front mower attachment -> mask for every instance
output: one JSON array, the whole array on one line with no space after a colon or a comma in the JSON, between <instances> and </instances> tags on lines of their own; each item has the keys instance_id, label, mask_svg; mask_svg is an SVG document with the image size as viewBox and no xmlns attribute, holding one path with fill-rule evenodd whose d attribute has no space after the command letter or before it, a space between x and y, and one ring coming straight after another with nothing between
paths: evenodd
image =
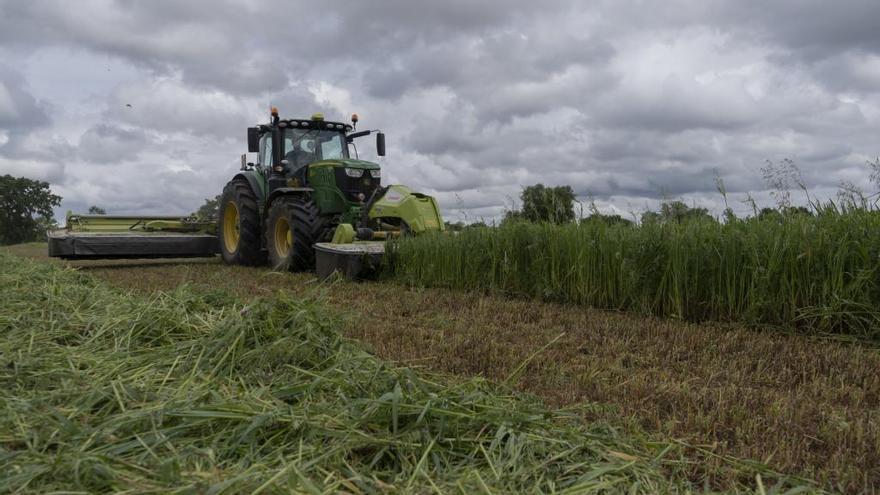
<instances>
[{"instance_id":1,"label":"front mower attachment","mask_svg":"<svg viewBox=\"0 0 880 495\"><path fill-rule=\"evenodd\" d=\"M321 280L331 277L334 273L338 273L348 279L355 280L369 278L376 275L381 267L385 251L385 242L379 241L357 241L349 243L315 243L316 273Z\"/></svg>"},{"instance_id":2,"label":"front mower attachment","mask_svg":"<svg viewBox=\"0 0 880 495\"><path fill-rule=\"evenodd\" d=\"M214 234L215 224L211 222L200 222L185 216L158 216L154 217L68 214L66 227L48 233L48 256L66 259L105 259L211 257L219 252L218 240Z\"/></svg>"}]
</instances>

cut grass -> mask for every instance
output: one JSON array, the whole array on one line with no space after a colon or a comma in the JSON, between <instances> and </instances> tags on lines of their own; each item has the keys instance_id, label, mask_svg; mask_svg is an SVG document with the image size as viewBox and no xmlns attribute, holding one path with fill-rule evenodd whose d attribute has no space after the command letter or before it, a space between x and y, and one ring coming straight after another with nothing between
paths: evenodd
<instances>
[{"instance_id":1,"label":"cut grass","mask_svg":"<svg viewBox=\"0 0 880 495\"><path fill-rule=\"evenodd\" d=\"M464 376L478 375L501 382L534 352L563 332L565 336L525 366L516 387L541 396L549 404L563 406L589 401L607 405L584 411L587 418L603 420L625 430L636 422L659 438L680 438L722 456L759 459L780 471L817 479L831 491L870 492L880 487L880 352L865 343L750 330L735 326L701 325L576 307L440 289L411 289L392 283L359 284L340 281L328 290L328 301L338 311L355 315L342 324L346 335L360 340L382 358ZM73 263L82 270L112 284L150 294L189 282L205 288L225 287L244 301L280 290L303 296L317 285L312 274L276 274L265 269L227 266L215 261L188 260L184 262L109 261ZM747 480L748 476L707 454L703 462L687 468L694 479L710 478L714 487L729 487L732 479ZM45 243L7 248L17 254L45 261Z\"/></svg>"},{"instance_id":2,"label":"cut grass","mask_svg":"<svg viewBox=\"0 0 880 495\"><path fill-rule=\"evenodd\" d=\"M602 423L582 423L578 410L556 411L480 379L454 381L386 364L341 338L335 327L340 322L314 301L280 295L243 304L221 290L198 294L188 287L146 297L107 288L88 277L57 266L25 262L0 254L0 295L5 303L0 316L0 406L0 492L83 491L87 492L286 493L456 492L461 493L671 493L692 491L695 487L679 475L686 460L676 443L660 443L622 434ZM767 484L780 492L791 485L759 467L748 471L756 486Z\"/></svg>"}]
</instances>

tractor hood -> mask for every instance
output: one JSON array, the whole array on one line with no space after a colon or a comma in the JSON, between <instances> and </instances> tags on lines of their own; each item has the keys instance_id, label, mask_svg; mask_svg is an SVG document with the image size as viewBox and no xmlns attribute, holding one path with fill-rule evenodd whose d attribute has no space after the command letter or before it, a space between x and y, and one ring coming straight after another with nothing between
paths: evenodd
<instances>
[{"instance_id":1,"label":"tractor hood","mask_svg":"<svg viewBox=\"0 0 880 495\"><path fill-rule=\"evenodd\" d=\"M368 161L353 159L331 159L327 160L322 160L314 162L308 165L311 168L334 167L341 167L366 170L376 170L380 169L380 165L376 163Z\"/></svg>"}]
</instances>

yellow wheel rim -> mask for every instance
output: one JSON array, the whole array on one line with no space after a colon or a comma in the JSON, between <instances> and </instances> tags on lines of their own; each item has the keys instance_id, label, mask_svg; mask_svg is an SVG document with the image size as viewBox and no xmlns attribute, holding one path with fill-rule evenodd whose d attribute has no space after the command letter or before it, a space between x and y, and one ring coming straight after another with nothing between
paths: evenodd
<instances>
[{"instance_id":1,"label":"yellow wheel rim","mask_svg":"<svg viewBox=\"0 0 880 495\"><path fill-rule=\"evenodd\" d=\"M225 205L223 217L223 237L226 250L230 253L234 253L238 248L240 236L239 210L234 202L230 201Z\"/></svg>"},{"instance_id":2,"label":"yellow wheel rim","mask_svg":"<svg viewBox=\"0 0 880 495\"><path fill-rule=\"evenodd\" d=\"M274 243L275 251L280 258L285 258L289 256L293 243L293 235L288 220L282 217L277 219L274 229Z\"/></svg>"}]
</instances>

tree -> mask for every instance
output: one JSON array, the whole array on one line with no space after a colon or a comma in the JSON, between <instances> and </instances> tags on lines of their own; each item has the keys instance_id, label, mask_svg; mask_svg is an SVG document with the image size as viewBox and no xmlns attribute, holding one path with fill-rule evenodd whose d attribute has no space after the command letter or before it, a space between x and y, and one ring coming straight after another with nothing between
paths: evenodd
<instances>
[{"instance_id":1,"label":"tree","mask_svg":"<svg viewBox=\"0 0 880 495\"><path fill-rule=\"evenodd\" d=\"M106 215L106 210L98 206L94 205L93 205L89 207L88 212L89 214L100 215Z\"/></svg>"},{"instance_id":2,"label":"tree","mask_svg":"<svg viewBox=\"0 0 880 495\"><path fill-rule=\"evenodd\" d=\"M502 225L507 224L525 221L525 219L521 211L517 210L506 210L502 219L501 222Z\"/></svg>"},{"instance_id":3,"label":"tree","mask_svg":"<svg viewBox=\"0 0 880 495\"><path fill-rule=\"evenodd\" d=\"M521 195L522 207L520 214L523 219L533 222L549 222L558 224L572 222L575 218L574 208L575 196L573 189L569 186L546 187L542 183L523 188ZM515 218L514 214L511 219Z\"/></svg>"},{"instance_id":4,"label":"tree","mask_svg":"<svg viewBox=\"0 0 880 495\"><path fill-rule=\"evenodd\" d=\"M21 177L14 177L10 175L3 175L0 179L0 241L2 245L34 241L44 238L46 230L54 225L53 214L53 208L60 205L61 197L52 193L47 182L39 181Z\"/></svg>"},{"instance_id":5,"label":"tree","mask_svg":"<svg viewBox=\"0 0 880 495\"><path fill-rule=\"evenodd\" d=\"M611 214L609 215L595 212L590 215L581 219L580 224L602 223L608 225L632 225L633 222L617 214Z\"/></svg>"},{"instance_id":6,"label":"tree","mask_svg":"<svg viewBox=\"0 0 880 495\"><path fill-rule=\"evenodd\" d=\"M768 207L763 207L759 212L757 216L758 220L781 220L782 215L777 209Z\"/></svg>"},{"instance_id":7,"label":"tree","mask_svg":"<svg viewBox=\"0 0 880 495\"><path fill-rule=\"evenodd\" d=\"M802 216L813 216L813 212L808 208L804 206L790 206L784 210L784 214L791 217Z\"/></svg>"},{"instance_id":8,"label":"tree","mask_svg":"<svg viewBox=\"0 0 880 495\"><path fill-rule=\"evenodd\" d=\"M645 225L657 223L662 223L662 218L659 212L651 211L649 210L642 213L640 221L642 225Z\"/></svg>"},{"instance_id":9,"label":"tree","mask_svg":"<svg viewBox=\"0 0 880 495\"><path fill-rule=\"evenodd\" d=\"M706 208L690 207L682 201L668 201L661 204L661 208L660 212L648 211L642 214L641 220L642 224L674 222L681 223L698 219L709 220L714 220Z\"/></svg>"},{"instance_id":10,"label":"tree","mask_svg":"<svg viewBox=\"0 0 880 495\"><path fill-rule=\"evenodd\" d=\"M204 203L193 215L201 221L217 221L219 216L219 204L221 195L218 195L213 198L207 198Z\"/></svg>"},{"instance_id":11,"label":"tree","mask_svg":"<svg viewBox=\"0 0 880 495\"><path fill-rule=\"evenodd\" d=\"M780 222L788 218L803 216L813 216L813 213L808 208L801 206L786 206L778 209L766 207L761 209L757 217L760 220L772 220Z\"/></svg>"}]
</instances>

